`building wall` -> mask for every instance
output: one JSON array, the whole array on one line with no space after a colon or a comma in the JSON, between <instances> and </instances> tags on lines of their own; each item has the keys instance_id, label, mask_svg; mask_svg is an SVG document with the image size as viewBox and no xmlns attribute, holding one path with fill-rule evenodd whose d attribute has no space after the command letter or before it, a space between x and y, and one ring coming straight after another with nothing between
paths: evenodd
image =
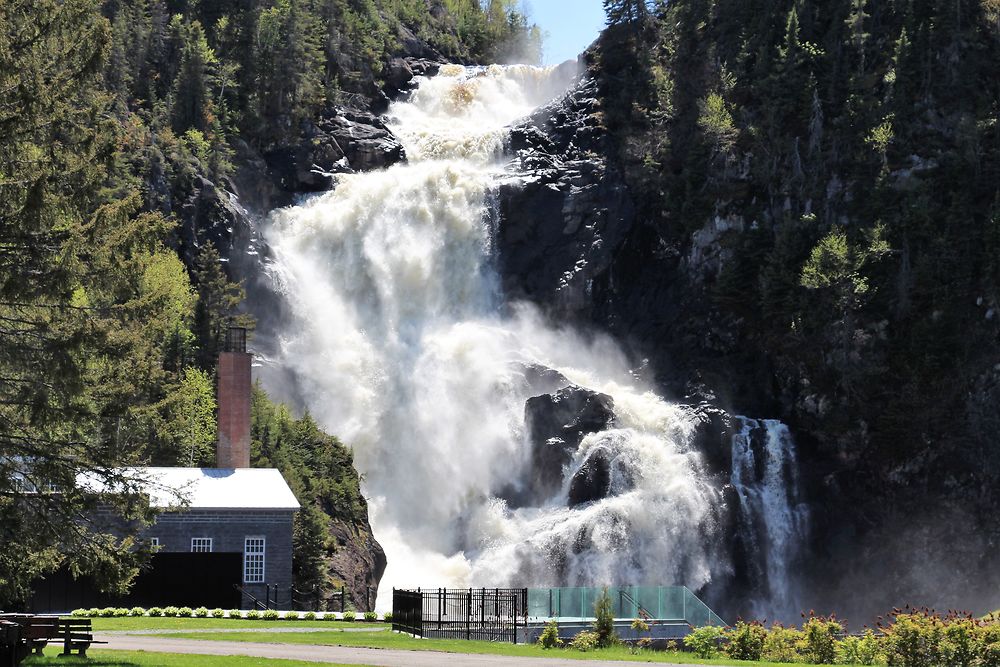
<instances>
[{"instance_id":1,"label":"building wall","mask_svg":"<svg viewBox=\"0 0 1000 667\"><path fill-rule=\"evenodd\" d=\"M161 514L153 525L142 532L144 538L158 538L161 552L191 552L191 538L212 538L212 552L244 553L245 538L263 536L265 540L265 568L263 584L243 584L246 592L263 602L268 598L267 585L272 587L270 594L274 595L273 587L277 585L278 605L287 609L292 588L292 528L294 512L289 511L219 510L190 509L183 512L170 512ZM252 601L244 595L243 608L252 607Z\"/></svg>"}]
</instances>

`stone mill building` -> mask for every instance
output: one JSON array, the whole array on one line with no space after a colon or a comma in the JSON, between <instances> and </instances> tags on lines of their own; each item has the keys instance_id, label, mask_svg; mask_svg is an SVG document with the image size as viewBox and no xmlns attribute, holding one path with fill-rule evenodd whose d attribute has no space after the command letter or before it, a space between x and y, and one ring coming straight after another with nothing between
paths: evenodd
<instances>
[{"instance_id":1,"label":"stone mill building","mask_svg":"<svg viewBox=\"0 0 1000 667\"><path fill-rule=\"evenodd\" d=\"M146 483L151 505L160 511L155 522L139 535L153 545L155 551L148 568L142 571L127 598L110 598L97 592L86 580L72 580L67 573L57 573L38 586L33 605L36 611L65 611L73 608L110 605L131 606L200 606L245 609L277 597L278 606L289 604L292 585L292 520L300 506L278 469L250 467L250 407L252 354L246 351L246 330L234 327L228 331L223 351L219 354L217 378L218 430L215 467L150 467L136 470Z\"/></svg>"}]
</instances>

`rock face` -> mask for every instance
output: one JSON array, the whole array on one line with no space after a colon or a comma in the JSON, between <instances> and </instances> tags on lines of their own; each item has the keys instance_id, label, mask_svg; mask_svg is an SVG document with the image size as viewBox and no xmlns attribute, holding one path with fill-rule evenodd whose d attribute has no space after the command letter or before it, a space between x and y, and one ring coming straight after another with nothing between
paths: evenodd
<instances>
[{"instance_id":1,"label":"rock face","mask_svg":"<svg viewBox=\"0 0 1000 667\"><path fill-rule=\"evenodd\" d=\"M525 122L512 129L508 146L513 155L509 168L510 175L499 187L500 214L499 258L506 294L543 302L572 313L589 309L591 285L593 277L608 267L615 249L633 223L634 211L620 174L608 163L595 81L586 77L578 81L567 95L541 108Z\"/></svg>"},{"instance_id":2,"label":"rock face","mask_svg":"<svg viewBox=\"0 0 1000 667\"><path fill-rule=\"evenodd\" d=\"M405 159L405 151L380 118L371 113L339 107L327 109L315 123L307 126L300 143L270 151L264 157L272 178L289 199L296 193L325 191L332 187L335 174L386 168Z\"/></svg>"},{"instance_id":3,"label":"rock face","mask_svg":"<svg viewBox=\"0 0 1000 667\"><path fill-rule=\"evenodd\" d=\"M351 523L332 519L329 525L329 533L334 543L326 560L330 577L342 581L349 601L359 611L373 611L374 593L385 570L387 563L383 549L375 539L367 520L363 524ZM339 610L332 598L327 600L327 609Z\"/></svg>"},{"instance_id":4,"label":"rock face","mask_svg":"<svg viewBox=\"0 0 1000 667\"><path fill-rule=\"evenodd\" d=\"M612 426L615 420L613 398L573 384L554 392L529 398L525 406L525 420L530 438L534 479L533 490L536 498L543 498L558 490L562 481L563 471L585 435L602 431Z\"/></svg>"}]
</instances>

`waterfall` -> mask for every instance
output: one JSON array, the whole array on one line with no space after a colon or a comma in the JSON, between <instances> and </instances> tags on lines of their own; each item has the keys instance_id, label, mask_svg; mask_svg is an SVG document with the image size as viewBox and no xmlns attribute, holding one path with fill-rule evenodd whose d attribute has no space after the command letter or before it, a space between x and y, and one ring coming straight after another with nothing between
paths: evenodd
<instances>
[{"instance_id":1,"label":"waterfall","mask_svg":"<svg viewBox=\"0 0 1000 667\"><path fill-rule=\"evenodd\" d=\"M370 505L372 527L389 563L380 587L379 604L385 606L391 587L579 585L626 583L682 584L698 590L727 568L722 529L726 510L721 486L696 445L697 418L692 409L665 401L632 375L629 362L614 341L551 325L529 304L504 302L494 264L489 190L503 174L502 149L506 127L560 91L550 90L548 69L445 67L437 77L423 79L410 98L389 107L390 126L405 146L409 162L380 171L339 176L335 189L272 213L267 234L274 258L269 269L290 313L280 327L276 364L291 372L303 404L323 426L352 447ZM559 482L540 491L530 481L537 473L525 408L528 398L566 387L585 388L613 406L613 419L571 445L565 461L549 472ZM575 503L574 479L596 479L600 493ZM769 507L767 491L745 490Z\"/></svg>"},{"instance_id":2,"label":"waterfall","mask_svg":"<svg viewBox=\"0 0 1000 667\"><path fill-rule=\"evenodd\" d=\"M732 436L731 482L738 494L740 536L749 552L759 554L758 558L750 564L759 589L754 611L759 615L794 614L794 598L788 570L805 536L807 516L806 506L800 500L797 463L794 442L787 426L776 420L759 420L736 416L738 428Z\"/></svg>"}]
</instances>

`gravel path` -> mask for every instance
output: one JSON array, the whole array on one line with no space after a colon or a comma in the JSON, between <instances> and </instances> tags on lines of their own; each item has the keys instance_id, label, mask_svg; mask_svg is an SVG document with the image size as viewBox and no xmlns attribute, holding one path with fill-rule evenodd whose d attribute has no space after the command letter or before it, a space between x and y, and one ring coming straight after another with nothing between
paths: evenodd
<instances>
[{"instance_id":1,"label":"gravel path","mask_svg":"<svg viewBox=\"0 0 1000 667\"><path fill-rule=\"evenodd\" d=\"M266 658L280 658L321 663L325 662L383 667L441 667L448 664L457 667L527 667L541 664L548 667L648 667L649 663L629 661L582 661L568 659L500 656L496 655L462 654L428 651L415 651L334 646L298 645L243 642L209 641L118 635L100 633L108 636L108 645L94 647L116 650L138 650L156 652L209 655L236 655ZM699 667L688 665L674 665L671 667Z\"/></svg>"}]
</instances>

